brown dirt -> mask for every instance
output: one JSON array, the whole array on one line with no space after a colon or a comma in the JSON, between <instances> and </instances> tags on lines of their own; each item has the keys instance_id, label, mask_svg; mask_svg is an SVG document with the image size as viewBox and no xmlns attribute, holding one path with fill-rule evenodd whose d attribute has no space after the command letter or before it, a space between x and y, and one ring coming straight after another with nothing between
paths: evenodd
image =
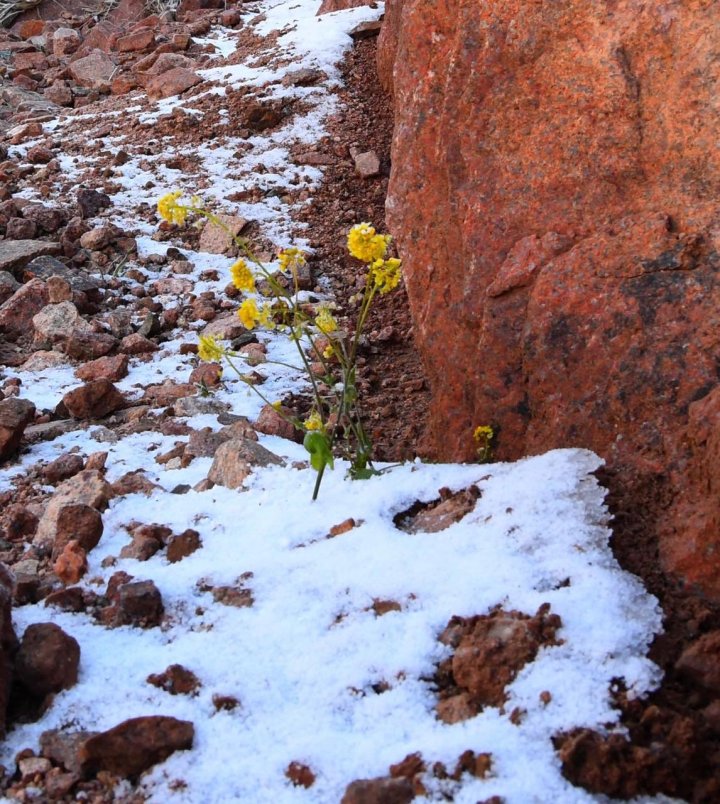
<instances>
[{"instance_id":1,"label":"brown dirt","mask_svg":"<svg viewBox=\"0 0 720 804\"><path fill-rule=\"evenodd\" d=\"M344 89L339 93L344 109L332 120L330 137L323 142L321 149L334 158L326 170L325 183L316 195L305 219L309 227L311 244L315 250L312 263L317 275L328 279L343 310L352 314L349 298L357 293L364 280L359 264L347 254L346 235L352 225L361 221L371 222L378 231L386 232L384 205L390 167L390 145L392 133L392 108L390 99L379 85L375 65L375 40L361 40L348 54L343 67ZM416 457L424 430L429 396L421 364L413 343L412 326L405 289L401 288L378 298L366 327L367 339L360 353L360 380L364 393L368 430L375 446L375 457L379 460L401 460ZM381 160L381 177L363 180L354 171L350 148L364 152L374 150Z\"/></svg>"}]
</instances>

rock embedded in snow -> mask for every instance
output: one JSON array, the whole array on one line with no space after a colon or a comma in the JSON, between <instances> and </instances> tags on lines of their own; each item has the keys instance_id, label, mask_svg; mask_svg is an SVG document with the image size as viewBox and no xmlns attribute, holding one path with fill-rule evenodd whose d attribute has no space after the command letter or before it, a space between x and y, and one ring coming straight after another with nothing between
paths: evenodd
<instances>
[{"instance_id":1,"label":"rock embedded in snow","mask_svg":"<svg viewBox=\"0 0 720 804\"><path fill-rule=\"evenodd\" d=\"M259 432L268 435L274 435L294 441L299 439L301 434L285 416L291 416L292 412L287 407L281 406L280 411L271 405L264 405L253 427Z\"/></svg>"},{"instance_id":2,"label":"rock embedded in snow","mask_svg":"<svg viewBox=\"0 0 720 804\"><path fill-rule=\"evenodd\" d=\"M203 228L200 238L198 250L214 254L225 254L236 248L234 236L239 236L248 224L247 220L239 216L227 215L219 215L219 219L224 226L219 226L211 221L207 222Z\"/></svg>"},{"instance_id":3,"label":"rock embedded in snow","mask_svg":"<svg viewBox=\"0 0 720 804\"><path fill-rule=\"evenodd\" d=\"M58 579L65 585L69 586L77 584L87 572L88 568L87 556L86 552L76 540L70 540L55 559L53 565L53 570Z\"/></svg>"},{"instance_id":4,"label":"rock embedded in snow","mask_svg":"<svg viewBox=\"0 0 720 804\"><path fill-rule=\"evenodd\" d=\"M184 532L170 537L167 544L166 556L170 563L175 563L190 555L202 547L202 541L197 531L192 529L186 529Z\"/></svg>"},{"instance_id":5,"label":"rock embedded in snow","mask_svg":"<svg viewBox=\"0 0 720 804\"><path fill-rule=\"evenodd\" d=\"M152 674L147 677L146 682L154 686L158 687L173 695L196 695L202 684L196 674L182 665L178 664L172 664L166 668L166 670L159 674Z\"/></svg>"},{"instance_id":6,"label":"rock embedded in snow","mask_svg":"<svg viewBox=\"0 0 720 804\"><path fill-rule=\"evenodd\" d=\"M341 804L408 804L416 797L412 782L405 778L380 777L372 779L365 779L353 781L347 788L341 800Z\"/></svg>"},{"instance_id":7,"label":"rock embedded in snow","mask_svg":"<svg viewBox=\"0 0 720 804\"><path fill-rule=\"evenodd\" d=\"M99 419L125 406L126 402L124 397L110 380L102 379L92 380L64 395L62 400L69 414L76 419Z\"/></svg>"},{"instance_id":8,"label":"rock embedded in snow","mask_svg":"<svg viewBox=\"0 0 720 804\"><path fill-rule=\"evenodd\" d=\"M27 426L34 419L35 411L35 405L28 400L12 397L0 401L0 461L6 460L14 455L19 448L22 437Z\"/></svg>"},{"instance_id":9,"label":"rock embedded in snow","mask_svg":"<svg viewBox=\"0 0 720 804\"><path fill-rule=\"evenodd\" d=\"M117 601L112 624L119 625L131 625L144 628L151 628L160 624L164 611L161 594L153 581L148 580L127 583L120 586L117 592Z\"/></svg>"},{"instance_id":10,"label":"rock embedded in snow","mask_svg":"<svg viewBox=\"0 0 720 804\"><path fill-rule=\"evenodd\" d=\"M62 482L57 488L40 520L36 534L34 538L34 543L40 545L54 545L58 532L58 524L63 510L67 506L85 505L103 512L107 506L109 499L113 496L111 488L100 471L90 469L86 469L69 479Z\"/></svg>"},{"instance_id":11,"label":"rock embedded in snow","mask_svg":"<svg viewBox=\"0 0 720 804\"><path fill-rule=\"evenodd\" d=\"M15 671L17 680L34 696L41 697L72 687L77 682L80 657L80 648L76 640L67 634L55 623L37 623L30 626L25 630L15 660Z\"/></svg>"},{"instance_id":12,"label":"rock embedded in snow","mask_svg":"<svg viewBox=\"0 0 720 804\"><path fill-rule=\"evenodd\" d=\"M67 365L68 361L66 355L53 350L40 350L33 353L22 365L23 371L34 372L44 371L49 368L55 368L63 365Z\"/></svg>"},{"instance_id":13,"label":"rock embedded in snow","mask_svg":"<svg viewBox=\"0 0 720 804\"><path fill-rule=\"evenodd\" d=\"M129 360L128 356L124 354L120 354L112 356L104 356L86 363L76 369L75 376L79 379L85 381L104 378L112 382L116 382L127 376Z\"/></svg>"},{"instance_id":14,"label":"rock embedded in snow","mask_svg":"<svg viewBox=\"0 0 720 804\"><path fill-rule=\"evenodd\" d=\"M171 717L155 715L126 720L113 728L89 738L81 746L79 752L80 764L85 774L93 774L104 770L123 778L135 778L141 773L159 762L163 761L176 751L192 749L194 737L194 727L192 723Z\"/></svg>"},{"instance_id":15,"label":"rock embedded in snow","mask_svg":"<svg viewBox=\"0 0 720 804\"><path fill-rule=\"evenodd\" d=\"M281 466L285 465L282 459L256 442L246 438L236 438L225 442L218 447L212 465L208 474L208 480L216 484L231 488L239 488L251 473L254 466L266 467L272 465Z\"/></svg>"}]
</instances>

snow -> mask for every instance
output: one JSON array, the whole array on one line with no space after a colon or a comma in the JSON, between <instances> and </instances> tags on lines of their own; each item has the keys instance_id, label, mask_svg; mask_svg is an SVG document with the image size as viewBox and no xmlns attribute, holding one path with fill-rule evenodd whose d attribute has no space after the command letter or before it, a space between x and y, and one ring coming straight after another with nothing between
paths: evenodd
<instances>
[{"instance_id":1,"label":"snow","mask_svg":"<svg viewBox=\"0 0 720 804\"><path fill-rule=\"evenodd\" d=\"M80 642L82 653L79 684L59 695L40 722L15 727L1 749L0 762L11 765L18 750L36 746L43 730L65 727L103 730L133 716L160 714L191 720L196 728L193 750L177 753L144 775L142 785L152 802L337 803L352 780L387 775L389 765L414 752L452 767L466 749L493 754L492 773L484 780L467 777L453 784L426 780L431 801L448 794L459 804L499 795L510 804L604 801L566 782L551 741L554 734L580 726L623 731L609 691L619 678L632 695L642 696L658 685L661 672L646 656L649 643L661 629L661 611L637 578L619 568L609 548L609 516L594 474L601 461L587 450L558 450L510 464L470 465L407 463L366 481L349 481L342 460L324 478L319 500L311 503L314 471L292 466L307 457L299 444L263 435L260 443L285 458L285 466L254 470L245 489L174 492L180 483L193 487L207 476L212 459L197 459L184 469L169 469L152 460L186 438L147 432L116 438L103 427L88 427L30 447L13 466L0 471L0 490L12 488L13 477L72 448L85 455L107 449L109 481L138 468L160 486L149 496L134 494L113 500L104 517L104 538L89 555L90 570L81 585L100 591L118 569L158 584L167 611L164 625L157 629L103 628L86 615L63 613L41 604L16 608L13 619L18 633L34 622L54 621ZM238 159L233 138L185 150L200 155L198 174L182 178L190 193L196 180L208 179L208 194L228 212L259 220L264 234L281 245L304 243L293 236L296 206L271 197L261 204L229 204L226 197L262 179L268 186L316 188L323 171L289 164L289 147L322 138L326 118L338 108L332 91L351 28L383 11L364 7L316 18L317 0L269 0L243 18L262 37L281 29L276 53L289 63L271 69L242 65L212 67L201 72L224 87L250 83L276 97L298 91L281 85L283 75L304 66L323 69L329 80L305 95L310 110L275 132L251 138L252 150ZM450 654L437 638L451 617L483 614L498 606L533 614L545 602L562 619L561 644L543 648L508 687L505 708L489 707L468 721L448 725L436 719L432 676L438 663ZM152 228L136 222L136 207L149 201L144 185L150 180L173 183L181 179L157 158L140 154L125 165L111 215L118 224L137 226L139 254L164 253L169 244L151 240ZM146 562L119 558L114 566L102 566L128 543L129 522L164 523L178 533L191 526L200 532L202 548L174 565L161 552ZM442 532L409 534L395 527L394 516L416 502L437 499L440 487L462 490L474 483L482 492L472 512ZM167 377L184 381L194 363L178 346L195 335L180 332L146 363L133 358L129 376L118 385L128 396ZM41 372L7 371L22 379L23 393L41 409L52 409L66 391L79 384L68 366ZM196 697L173 696L146 683L147 676L178 662L193 671L203 683ZM227 284L225 258L187 251L195 294ZM228 371L225 386L214 398L233 413L255 418L264 403ZM268 362L263 393L272 399L306 387L300 371ZM216 603L205 586L232 585L248 571L255 605L240 610ZM284 772L292 761L309 765L318 778L310 789L292 787ZM184 101L176 98L132 107L148 124ZM263 334L271 361L293 362L287 341ZM217 29L204 40L225 57L233 51L234 33ZM397 600L402 609L377 617L372 608L373 600ZM215 694L235 696L241 704L233 711L215 711ZM191 428L221 427L213 413L188 418ZM352 516L358 526L336 538L326 538L331 528ZM66 183L80 174L77 160L62 156ZM200 273L209 268L221 269L220 282L200 282ZM516 707L526 712L516 725L509 716ZM47 125L60 131L78 117ZM380 681L390 686L382 695L373 690ZM260 162L272 173L252 175Z\"/></svg>"}]
</instances>

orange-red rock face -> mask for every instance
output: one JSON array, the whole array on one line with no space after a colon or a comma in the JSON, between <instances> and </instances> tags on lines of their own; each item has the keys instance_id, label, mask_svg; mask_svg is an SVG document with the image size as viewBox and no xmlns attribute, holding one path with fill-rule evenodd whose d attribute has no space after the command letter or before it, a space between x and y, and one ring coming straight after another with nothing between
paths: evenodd
<instances>
[{"instance_id":1,"label":"orange-red rock face","mask_svg":"<svg viewBox=\"0 0 720 804\"><path fill-rule=\"evenodd\" d=\"M620 470L670 473L681 494L691 482L683 473L689 407L720 383L720 105L720 6L710 0L668 0L664 2L565 0L545 4L523 0L388 0L386 24L380 41L379 66L384 82L393 86L396 119L387 217L402 254L417 339L434 394L428 448L439 458L473 458L472 428L489 423L497 429L496 456L507 459L560 446L592 447ZM683 574L720 597L720 568L711 584L698 563L708 548L706 535L682 562ZM666 543L663 553L668 568L679 568L671 543L685 540L682 525Z\"/></svg>"}]
</instances>

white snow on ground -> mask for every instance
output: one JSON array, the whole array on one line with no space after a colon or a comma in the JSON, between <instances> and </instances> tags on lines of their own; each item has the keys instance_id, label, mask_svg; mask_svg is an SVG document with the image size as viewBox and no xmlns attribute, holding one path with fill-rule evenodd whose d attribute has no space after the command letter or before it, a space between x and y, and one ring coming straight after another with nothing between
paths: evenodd
<instances>
[{"instance_id":1,"label":"white snow on ground","mask_svg":"<svg viewBox=\"0 0 720 804\"><path fill-rule=\"evenodd\" d=\"M132 495L114 500L105 516L103 541L90 554L85 586L100 590L117 569L157 583L166 605L166 624L160 629L104 628L85 615L62 613L41 604L15 609L16 630L38 621L55 621L78 640L82 650L80 683L59 695L41 722L17 727L7 738L0 760L9 765L18 749L37 746L40 733L51 728L107 729L132 716L166 714L194 722L194 749L175 754L143 777L151 802L337 803L351 780L386 775L389 767L413 751L452 767L465 749L493 754L492 774L485 780L467 777L449 790L455 802L475 802L497 794L510 804L605 801L573 787L563 777L550 738L576 726L621 729L610 699L610 686L619 678L632 693L641 696L659 683L659 670L644 655L662 624L657 602L612 558L603 492L591 474L601 462L586 450L559 450L508 465L398 465L367 481L347 480L342 462L325 477L318 502L310 502L315 473L290 466L306 457L301 445L263 435L260 442L286 459L287 466L256 470L243 492L217 487L205 492L171 493L180 484L194 485L206 477L211 459L197 459L184 469L169 470L151 460L184 438L145 432L108 442L106 429L93 426L29 448L18 464L0 472L0 489L8 488L22 468L76 447L84 454L108 449L108 479L141 467L161 487L150 496ZM274 0L261 4L266 19L254 22L259 35L284 30L275 47L293 63L271 70L242 65L203 70L204 76L226 85L271 83L273 98L287 90L279 84L287 70L319 66L330 80L306 95L315 105L278 132L252 138L253 151L238 160L232 139L198 150L204 161L199 175L210 179L209 197L222 199L258 180L251 172L260 160L273 172L260 177L281 187L297 174L310 190L321 180L321 171L287 164L288 146L322 137L324 117L337 107L331 91L351 27L380 13L366 7L316 18L317 0ZM436 639L451 617L484 614L497 605L533 614L546 601L562 619L561 645L544 648L509 687L505 709L489 708L468 721L448 726L436 719L432 676L437 663L450 654ZM132 521L167 524L177 532L191 526L201 532L202 549L171 565L161 552L146 563L121 558L113 568L100 566L130 541L125 526ZM395 527L392 517L415 502L436 499L441 486L459 490L475 483L483 492L469 516L440 533L411 535ZM148 362L132 361L130 376L119 385L128 394L167 377L186 380L194 358L179 354L179 342L196 336L181 332ZM33 374L19 370L24 394L42 408L54 408L64 392L78 384L71 367ZM291 206L271 198L266 205L223 205L224 210L262 221L265 234L286 246L293 227ZM126 167L111 215L126 226L148 194L142 188L150 175L135 157ZM197 697L171 696L145 681L175 662L190 668L203 682ZM202 585L232 585L248 571L255 605L241 610L217 604ZM263 402L228 373L226 387L214 397L235 413L255 418ZM265 363L263 392L273 399L304 386L299 371ZM189 252L196 292L224 287L227 274L217 283L199 282L202 270L227 266L224 258ZM309 764L318 779L310 789L294 788L283 774L292 761ZM134 107L149 122L183 101L177 99ZM290 362L287 342L263 334L272 359ZM227 56L235 34L219 29L206 39ZM371 607L375 599L398 601L403 610L377 617ZM240 707L216 713L213 694L236 696ZM140 254L166 250L139 227ZM329 528L353 516L359 526L330 540ZM191 427L220 427L214 414L190 417ZM527 712L516 726L508 716L516 706ZM428 779L430 800L441 800L442 792ZM382 695L372 689L381 681L390 686ZM66 180L78 169L68 158ZM553 696L545 705L539 695L546 690Z\"/></svg>"}]
</instances>

